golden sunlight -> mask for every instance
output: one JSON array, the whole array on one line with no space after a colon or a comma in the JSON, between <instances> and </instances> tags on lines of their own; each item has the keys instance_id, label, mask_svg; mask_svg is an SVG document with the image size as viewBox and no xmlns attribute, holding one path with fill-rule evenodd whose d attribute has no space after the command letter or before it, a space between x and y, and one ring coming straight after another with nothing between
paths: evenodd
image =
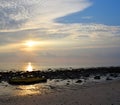
<instances>
[{"instance_id":1,"label":"golden sunlight","mask_svg":"<svg viewBox=\"0 0 120 105\"><path fill-rule=\"evenodd\" d=\"M33 68L31 62L29 62L27 67L27 71L31 72L32 70L33 72Z\"/></svg>"},{"instance_id":2,"label":"golden sunlight","mask_svg":"<svg viewBox=\"0 0 120 105\"><path fill-rule=\"evenodd\" d=\"M32 47L37 43L34 41L30 40L25 43L27 45L25 46Z\"/></svg>"},{"instance_id":3,"label":"golden sunlight","mask_svg":"<svg viewBox=\"0 0 120 105\"><path fill-rule=\"evenodd\" d=\"M41 50L46 48L50 48L51 45L56 45L56 44L58 41L57 42L52 40L51 41L49 40L44 41L46 40L36 40L32 39L34 40L31 39L29 40L27 40L23 41L21 45L22 45L21 50L26 51L33 52L31 51Z\"/></svg>"},{"instance_id":4,"label":"golden sunlight","mask_svg":"<svg viewBox=\"0 0 120 105\"><path fill-rule=\"evenodd\" d=\"M36 49L39 45L39 42L34 40L27 40L22 43L23 46L22 50L27 51L32 51Z\"/></svg>"},{"instance_id":5,"label":"golden sunlight","mask_svg":"<svg viewBox=\"0 0 120 105\"><path fill-rule=\"evenodd\" d=\"M27 85L25 86L26 85L20 86L17 87L21 89L18 91L18 90L13 93L16 95L23 96L28 95L32 95L36 94L41 93L38 88L40 88L36 85Z\"/></svg>"}]
</instances>

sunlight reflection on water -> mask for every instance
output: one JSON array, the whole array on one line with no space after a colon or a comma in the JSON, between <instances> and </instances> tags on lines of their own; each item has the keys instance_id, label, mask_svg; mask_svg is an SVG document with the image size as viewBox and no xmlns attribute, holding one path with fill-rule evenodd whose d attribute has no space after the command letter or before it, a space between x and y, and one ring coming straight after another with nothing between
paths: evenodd
<instances>
[{"instance_id":1,"label":"sunlight reflection on water","mask_svg":"<svg viewBox=\"0 0 120 105\"><path fill-rule=\"evenodd\" d=\"M32 62L29 62L26 68L28 68L26 70L30 72L33 71L33 67L31 63Z\"/></svg>"},{"instance_id":2,"label":"sunlight reflection on water","mask_svg":"<svg viewBox=\"0 0 120 105\"><path fill-rule=\"evenodd\" d=\"M45 70L49 68L50 67L44 66L39 65L41 64L30 62L26 62L28 63L0 63L0 71L28 71L41 70Z\"/></svg>"},{"instance_id":3,"label":"sunlight reflection on water","mask_svg":"<svg viewBox=\"0 0 120 105\"><path fill-rule=\"evenodd\" d=\"M30 85L26 86L19 86L16 88L17 90L15 94L16 95L21 96L28 95L32 95L40 93L40 91L39 91L37 86L35 85Z\"/></svg>"},{"instance_id":4,"label":"sunlight reflection on water","mask_svg":"<svg viewBox=\"0 0 120 105\"><path fill-rule=\"evenodd\" d=\"M10 85L6 82L2 82L1 84L0 82L0 87L1 93L0 91L0 96L26 96L31 95L29 96L34 95L40 94L38 95L40 95L48 93L50 93L50 90L48 85L47 84L39 83L41 84L27 85L21 85L17 86L13 85Z\"/></svg>"},{"instance_id":5,"label":"sunlight reflection on water","mask_svg":"<svg viewBox=\"0 0 120 105\"><path fill-rule=\"evenodd\" d=\"M39 63L31 62L25 62L23 63L0 63L0 71L37 71L35 70L45 71L49 69L50 68L54 70L54 69L63 68L70 68L68 67L78 68L78 66L70 66L60 65L62 66L58 65L52 65L54 66L48 65L44 65Z\"/></svg>"},{"instance_id":6,"label":"sunlight reflection on water","mask_svg":"<svg viewBox=\"0 0 120 105\"><path fill-rule=\"evenodd\" d=\"M34 85L26 85L18 86L16 87L16 91L14 93L15 96L22 96L31 95L35 95L40 94L38 95L43 94L45 94L50 92L49 88L46 86L44 85L46 84L36 84Z\"/></svg>"},{"instance_id":7,"label":"sunlight reflection on water","mask_svg":"<svg viewBox=\"0 0 120 105\"><path fill-rule=\"evenodd\" d=\"M42 65L41 63L29 62L26 62L22 63L0 63L0 71L34 71L38 70L42 71L46 71L50 68L54 70L56 69L63 68L67 68L74 67L72 68L77 68L80 66L72 66L58 65L52 65L54 66L50 65Z\"/></svg>"}]
</instances>

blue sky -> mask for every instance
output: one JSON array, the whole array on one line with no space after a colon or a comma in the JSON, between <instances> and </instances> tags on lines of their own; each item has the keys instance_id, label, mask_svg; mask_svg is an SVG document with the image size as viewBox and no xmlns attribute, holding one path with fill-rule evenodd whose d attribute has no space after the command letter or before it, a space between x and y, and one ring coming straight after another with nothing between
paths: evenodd
<instances>
[{"instance_id":1,"label":"blue sky","mask_svg":"<svg viewBox=\"0 0 120 105\"><path fill-rule=\"evenodd\" d=\"M56 65L79 66L112 66L119 65L120 59L119 53L120 53L120 7L119 8L120 0L48 0L15 0L17 1L11 0L12 1L5 0L1 0L0 3L0 62L37 62L43 65ZM29 45L30 42L33 45Z\"/></svg>"},{"instance_id":2,"label":"blue sky","mask_svg":"<svg viewBox=\"0 0 120 105\"><path fill-rule=\"evenodd\" d=\"M93 4L89 7L87 8L83 11L82 11L67 15L68 16L61 17L57 19L56 18L56 22L71 24L72 23L95 23L99 24L112 25L119 26L120 24L120 15L119 11L120 9L120 5L119 7L120 1L118 0L113 0L115 1L111 0L91 0Z\"/></svg>"}]
</instances>

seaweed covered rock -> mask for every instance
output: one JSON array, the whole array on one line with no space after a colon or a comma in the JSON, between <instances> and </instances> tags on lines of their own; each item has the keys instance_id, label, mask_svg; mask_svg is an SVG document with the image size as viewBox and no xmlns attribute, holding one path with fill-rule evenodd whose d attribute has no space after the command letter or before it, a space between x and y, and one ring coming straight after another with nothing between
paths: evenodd
<instances>
[{"instance_id":1,"label":"seaweed covered rock","mask_svg":"<svg viewBox=\"0 0 120 105\"><path fill-rule=\"evenodd\" d=\"M31 77L27 78L13 78L8 80L8 83L14 85L26 85L38 83L43 83L47 82L47 79L45 78Z\"/></svg>"}]
</instances>

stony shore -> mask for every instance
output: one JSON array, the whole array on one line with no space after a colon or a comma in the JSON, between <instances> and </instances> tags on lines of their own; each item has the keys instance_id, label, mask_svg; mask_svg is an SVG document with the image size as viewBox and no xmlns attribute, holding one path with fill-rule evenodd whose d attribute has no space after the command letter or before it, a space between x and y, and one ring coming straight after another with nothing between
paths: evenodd
<instances>
[{"instance_id":1,"label":"stony shore","mask_svg":"<svg viewBox=\"0 0 120 105\"><path fill-rule=\"evenodd\" d=\"M115 78L119 76L120 76L120 67L98 67L96 68L81 68L73 69L75 68L64 69L60 68L55 70L49 69L45 71L37 70L31 72L25 71L27 72L21 71L14 71L4 72L0 72L0 81L7 81L12 78L27 77L43 77L47 79L76 79L89 78L90 76L94 76L95 79L100 79L101 76L106 76L107 78L105 79L109 80L112 79L108 77L112 77Z\"/></svg>"}]
</instances>

